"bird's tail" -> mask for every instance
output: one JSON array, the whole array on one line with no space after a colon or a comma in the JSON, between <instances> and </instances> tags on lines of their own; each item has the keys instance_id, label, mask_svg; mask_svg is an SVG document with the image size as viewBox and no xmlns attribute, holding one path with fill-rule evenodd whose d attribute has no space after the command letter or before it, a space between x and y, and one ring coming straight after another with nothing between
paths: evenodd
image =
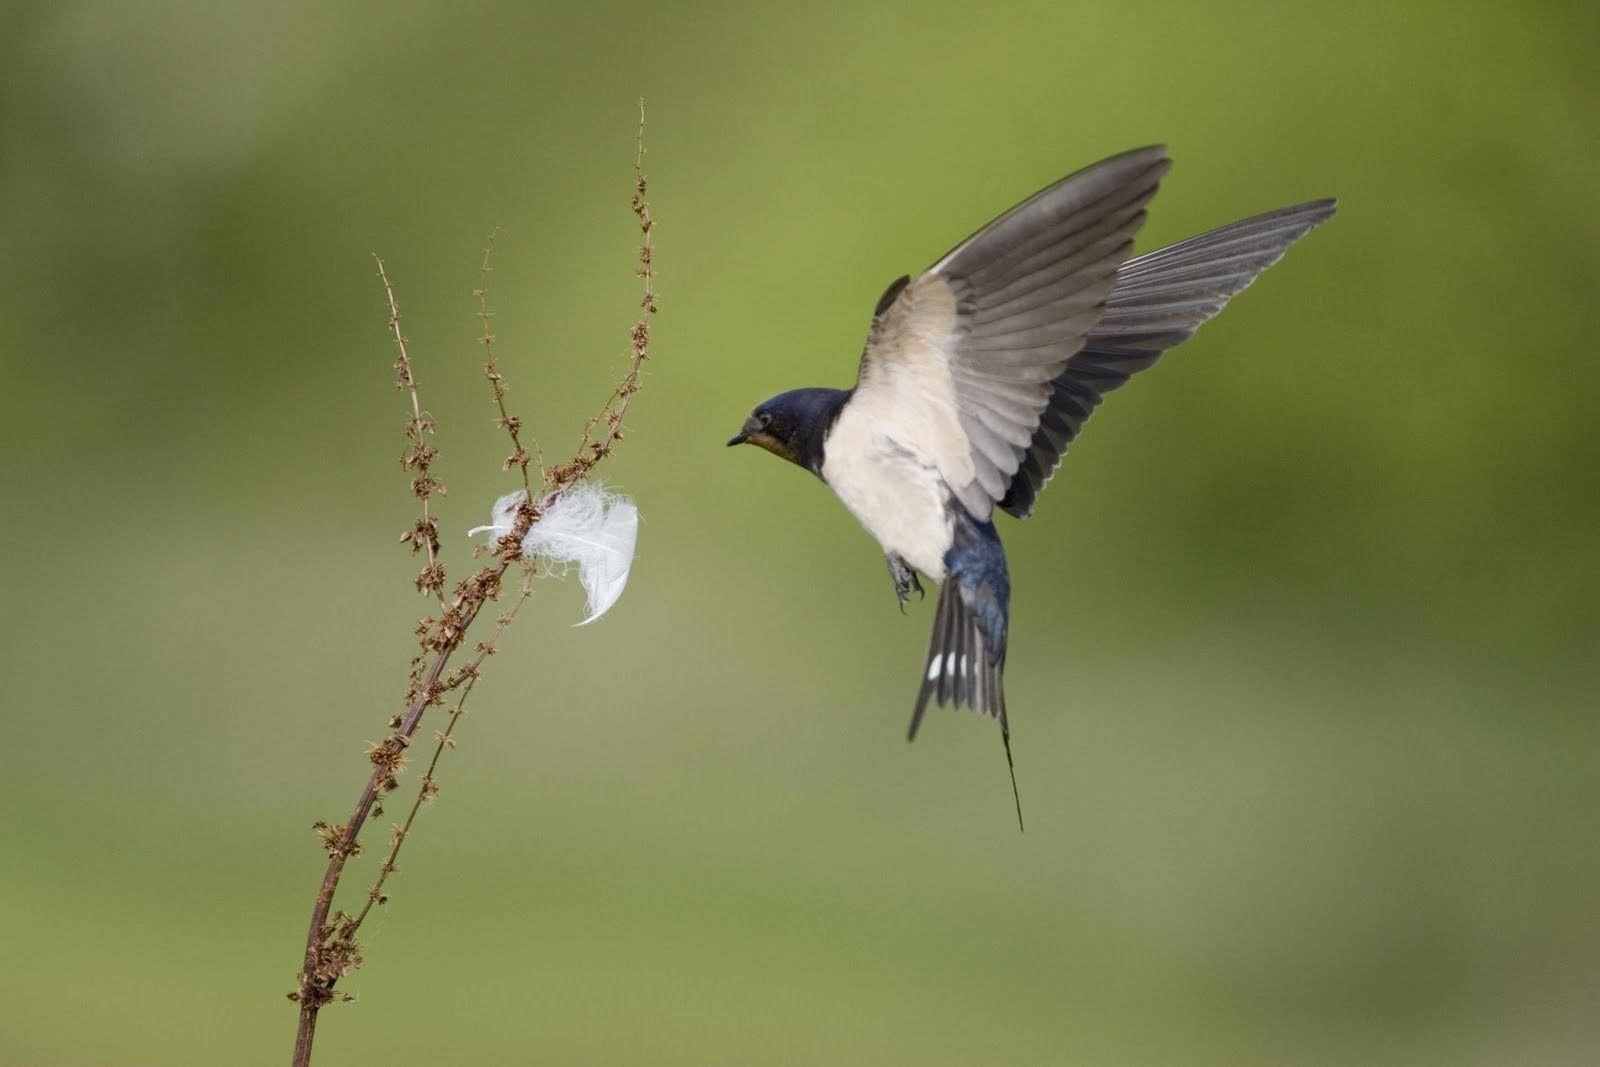
<instances>
[{"instance_id":1,"label":"bird's tail","mask_svg":"<svg viewBox=\"0 0 1600 1067\"><path fill-rule=\"evenodd\" d=\"M924 712L930 700L940 705L964 706L1005 723L1005 702L1003 688L1004 650L992 651L982 622L968 606L958 581L952 576L943 586L938 600L927 662L910 726L908 740L914 740Z\"/></svg>"},{"instance_id":2,"label":"bird's tail","mask_svg":"<svg viewBox=\"0 0 1600 1067\"><path fill-rule=\"evenodd\" d=\"M930 699L940 705L965 706L999 721L1020 827L1022 818L1011 752L1003 682L1009 611L1009 580L1004 553L992 524L957 521L955 540L945 559L947 574L937 603L928 656L907 738L913 741Z\"/></svg>"}]
</instances>

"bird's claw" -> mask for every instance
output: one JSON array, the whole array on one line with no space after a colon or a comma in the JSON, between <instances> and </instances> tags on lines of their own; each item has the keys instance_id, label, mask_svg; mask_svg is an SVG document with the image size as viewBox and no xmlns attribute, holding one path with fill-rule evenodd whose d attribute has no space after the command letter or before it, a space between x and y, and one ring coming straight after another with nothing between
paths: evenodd
<instances>
[{"instance_id":1,"label":"bird's claw","mask_svg":"<svg viewBox=\"0 0 1600 1067\"><path fill-rule=\"evenodd\" d=\"M896 556L891 555L886 558L895 587L901 613L905 614L905 604L914 589L920 599L925 599L925 592L915 571Z\"/></svg>"}]
</instances>

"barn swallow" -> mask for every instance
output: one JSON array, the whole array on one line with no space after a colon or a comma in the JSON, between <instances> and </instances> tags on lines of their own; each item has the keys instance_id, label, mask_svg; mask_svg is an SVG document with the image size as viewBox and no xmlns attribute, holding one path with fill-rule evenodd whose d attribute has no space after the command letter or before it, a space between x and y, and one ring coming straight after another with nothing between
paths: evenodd
<instances>
[{"instance_id":1,"label":"barn swallow","mask_svg":"<svg viewBox=\"0 0 1600 1067\"><path fill-rule=\"evenodd\" d=\"M907 736L914 739L928 702L964 706L998 720L1021 825L1003 684L1011 588L1007 560L993 521L995 508L1027 519L1069 445L1103 397L1190 336L1298 240L1337 210L1333 199L1317 200L1252 217L1132 259L1133 239L1170 161L1161 145L1116 155L1060 180L1015 207L962 242L917 277L902 276L877 302L853 389L805 388L783 393L759 405L728 444L755 444L819 476L882 547L902 610L911 591L922 593L919 574L941 584L929 649Z\"/></svg>"}]
</instances>

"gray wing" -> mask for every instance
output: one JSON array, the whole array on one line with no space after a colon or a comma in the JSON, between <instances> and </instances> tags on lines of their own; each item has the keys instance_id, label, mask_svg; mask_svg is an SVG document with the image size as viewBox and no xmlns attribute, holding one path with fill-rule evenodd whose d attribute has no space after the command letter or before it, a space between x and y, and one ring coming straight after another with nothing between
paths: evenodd
<instances>
[{"instance_id":1,"label":"gray wing","mask_svg":"<svg viewBox=\"0 0 1600 1067\"><path fill-rule=\"evenodd\" d=\"M1336 213L1336 200L1326 199L1285 208L1225 226L1126 262L1119 270L1102 317L1056 379L1029 448L999 506L1019 518L1029 517L1039 494L1058 467L1066 449L1105 394L1123 385L1133 374L1154 365L1162 353L1185 340L1285 253L1289 246Z\"/></svg>"},{"instance_id":2,"label":"gray wing","mask_svg":"<svg viewBox=\"0 0 1600 1067\"><path fill-rule=\"evenodd\" d=\"M1011 485L1052 395L1053 383L1099 321L1119 268L1131 254L1133 236L1145 220L1144 208L1170 164L1162 147L1151 147L1115 156L1066 178L1035 195L963 242L918 278L888 293L870 332L852 402L870 411L887 441L930 462L973 518L985 522Z\"/></svg>"}]
</instances>

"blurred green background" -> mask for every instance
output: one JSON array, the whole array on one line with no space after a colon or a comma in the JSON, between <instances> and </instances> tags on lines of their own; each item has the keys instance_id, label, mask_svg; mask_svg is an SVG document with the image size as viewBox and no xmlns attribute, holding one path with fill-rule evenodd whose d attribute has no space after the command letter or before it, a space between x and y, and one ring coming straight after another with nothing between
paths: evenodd
<instances>
[{"instance_id":1,"label":"blurred green background","mask_svg":"<svg viewBox=\"0 0 1600 1067\"><path fill-rule=\"evenodd\" d=\"M387 257L438 440L451 574L467 568L468 530L510 484L480 365L473 292L484 234L503 226L492 300L513 404L556 458L622 371L637 298L630 188L636 97L645 96L661 302L648 378L607 481L635 495L645 520L630 590L608 619L582 630L577 583L544 583L481 686L348 990L362 999L324 1014L318 1063L825 1064L1580 1064L1600 1060L1600 775L1595 296L1600 278L1600 21L1594 5L1165 3L994 5L10 4L0 16L0 350L7 392L5 816L0 822L0 1060L21 1064L272 1064L289 1058L293 980L322 859L310 823L346 818L385 720L398 709L420 600L396 537L413 519L374 252ZM756 401L802 383L847 385L879 290L1036 188L1103 155L1162 140L1177 159L1144 233L1144 249L1295 200L1338 194L1343 210L1188 345L1106 405L1027 524L1002 522L1018 587L1008 681L1027 833L1018 835L994 725L944 711L903 742L933 601L900 618L878 549L818 483L756 451L722 447Z\"/></svg>"}]
</instances>

